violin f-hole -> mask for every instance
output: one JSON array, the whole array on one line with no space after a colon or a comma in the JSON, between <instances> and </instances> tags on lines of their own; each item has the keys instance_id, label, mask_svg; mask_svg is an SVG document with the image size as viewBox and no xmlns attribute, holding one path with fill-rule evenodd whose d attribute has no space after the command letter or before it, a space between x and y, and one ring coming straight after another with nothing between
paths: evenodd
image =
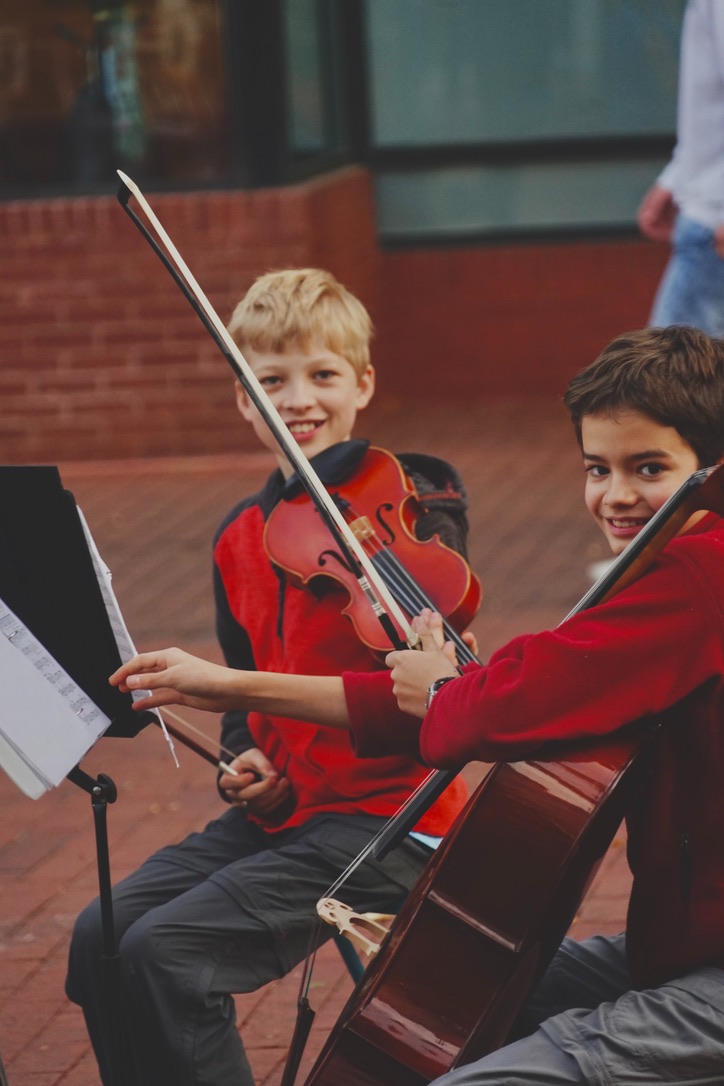
<instances>
[{"instance_id":1,"label":"violin f-hole","mask_svg":"<svg viewBox=\"0 0 724 1086\"><path fill-rule=\"evenodd\" d=\"M386 502L377 507L375 513L375 517L379 524L384 528L387 533L388 539L381 539L381 543L385 546L391 546L394 542L396 537L394 531L382 515L382 510L389 512L394 510L392 503Z\"/></svg>"},{"instance_id":2,"label":"violin f-hole","mask_svg":"<svg viewBox=\"0 0 724 1086\"><path fill-rule=\"evenodd\" d=\"M322 569L327 564L326 560L327 558L332 559L348 572L354 575L354 571L345 560L341 553L331 549L328 549L321 552L318 557L318 564Z\"/></svg>"}]
</instances>

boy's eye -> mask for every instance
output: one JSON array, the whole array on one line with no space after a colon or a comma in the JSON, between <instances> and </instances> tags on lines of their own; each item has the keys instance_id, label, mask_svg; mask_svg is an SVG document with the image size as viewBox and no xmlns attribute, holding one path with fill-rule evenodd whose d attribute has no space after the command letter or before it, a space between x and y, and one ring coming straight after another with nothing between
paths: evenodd
<instances>
[{"instance_id":1,"label":"boy's eye","mask_svg":"<svg viewBox=\"0 0 724 1086\"><path fill-rule=\"evenodd\" d=\"M281 378L275 375L267 375L259 379L260 383L263 387L268 388L272 388L276 386L281 383Z\"/></svg>"},{"instance_id":2,"label":"boy's eye","mask_svg":"<svg viewBox=\"0 0 724 1086\"><path fill-rule=\"evenodd\" d=\"M654 477L666 470L663 465L657 463L643 464L639 470L646 477Z\"/></svg>"},{"instance_id":3,"label":"boy's eye","mask_svg":"<svg viewBox=\"0 0 724 1086\"><path fill-rule=\"evenodd\" d=\"M324 380L330 380L336 376L336 372L330 369L318 370L315 375L317 379Z\"/></svg>"},{"instance_id":4,"label":"boy's eye","mask_svg":"<svg viewBox=\"0 0 724 1086\"><path fill-rule=\"evenodd\" d=\"M590 477L598 478L603 477L609 474L609 469L603 465L597 464L585 465L585 472Z\"/></svg>"}]
</instances>

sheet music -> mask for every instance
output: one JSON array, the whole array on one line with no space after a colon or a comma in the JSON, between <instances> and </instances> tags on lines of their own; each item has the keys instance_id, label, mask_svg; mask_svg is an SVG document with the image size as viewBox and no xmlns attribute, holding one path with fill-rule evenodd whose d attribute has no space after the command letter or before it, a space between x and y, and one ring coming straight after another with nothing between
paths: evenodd
<instances>
[{"instance_id":1,"label":"sheet music","mask_svg":"<svg viewBox=\"0 0 724 1086\"><path fill-rule=\"evenodd\" d=\"M85 517L80 507L76 506L91 557L105 607L119 652L123 663L136 654L136 649L133 643L111 585L112 575L110 570L101 557L94 540Z\"/></svg>"},{"instance_id":2,"label":"sheet music","mask_svg":"<svg viewBox=\"0 0 724 1086\"><path fill-rule=\"evenodd\" d=\"M0 718L0 766L26 795L35 800L50 788L58 785L110 726L111 720L70 676L6 603L0 597L0 688L4 694ZM111 586L111 572L100 556L82 511L78 508L78 513L120 658L124 662L137 653ZM177 767L178 763L172 741L158 713L154 710L159 720ZM132 698L144 697L145 691L135 691Z\"/></svg>"},{"instance_id":3,"label":"sheet music","mask_svg":"<svg viewBox=\"0 0 724 1086\"><path fill-rule=\"evenodd\" d=\"M112 588L112 575L109 568L101 557L82 510L76 506L86 540L105 607L121 660L124 663L138 653L131 637ZM177 769L179 765L173 741L158 710L151 710L158 719ZM146 696L150 692L143 690L131 691L133 701Z\"/></svg>"},{"instance_id":4,"label":"sheet music","mask_svg":"<svg viewBox=\"0 0 724 1086\"><path fill-rule=\"evenodd\" d=\"M52 786L56 786L89 750L110 724L110 720L72 679L7 605L0 598L0 687L3 691L3 709L0 727L1 750L8 754L8 762L0 758L5 769L23 791L34 798Z\"/></svg>"}]
</instances>

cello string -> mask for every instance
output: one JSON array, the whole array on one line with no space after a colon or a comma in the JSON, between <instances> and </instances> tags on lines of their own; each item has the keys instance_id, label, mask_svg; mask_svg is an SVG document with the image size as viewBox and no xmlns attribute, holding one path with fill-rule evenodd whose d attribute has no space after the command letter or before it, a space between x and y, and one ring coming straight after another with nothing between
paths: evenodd
<instances>
[{"instance_id":1,"label":"cello string","mask_svg":"<svg viewBox=\"0 0 724 1086\"><path fill-rule=\"evenodd\" d=\"M390 822L400 818L424 790L429 781L440 772L433 769L415 789L396 812L373 836L367 844L322 896L323 898L334 897L335 893L342 887L347 880L367 858L373 851L378 842L386 831Z\"/></svg>"}]
</instances>

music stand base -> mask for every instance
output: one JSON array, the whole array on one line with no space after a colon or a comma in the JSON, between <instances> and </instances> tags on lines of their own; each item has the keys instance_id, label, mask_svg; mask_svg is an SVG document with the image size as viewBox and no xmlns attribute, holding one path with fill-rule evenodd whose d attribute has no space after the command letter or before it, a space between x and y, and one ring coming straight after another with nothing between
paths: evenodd
<instances>
[{"instance_id":1,"label":"music stand base","mask_svg":"<svg viewBox=\"0 0 724 1086\"><path fill-rule=\"evenodd\" d=\"M65 776L74 784L90 795L93 814L103 942L102 962L104 986L109 1019L110 1067L110 1086L132 1086L126 1070L122 1030L122 1009L120 963L115 936L107 827L107 806L117 800L117 789L112 779L101 772L95 779L76 766Z\"/></svg>"}]
</instances>

